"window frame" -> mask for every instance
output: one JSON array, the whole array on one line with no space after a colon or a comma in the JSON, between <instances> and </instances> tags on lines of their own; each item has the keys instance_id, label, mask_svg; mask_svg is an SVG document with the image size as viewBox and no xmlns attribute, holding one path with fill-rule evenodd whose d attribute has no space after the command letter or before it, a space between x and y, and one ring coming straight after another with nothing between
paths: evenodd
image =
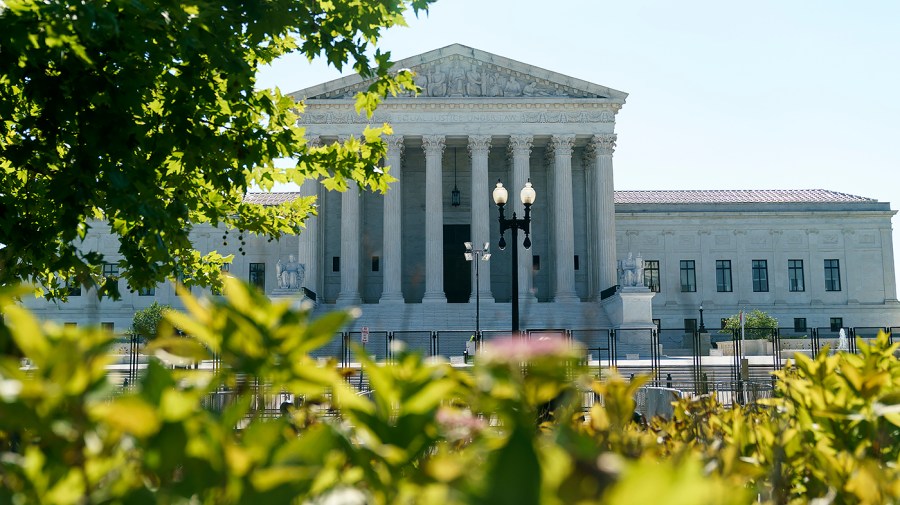
<instances>
[{"instance_id":1,"label":"window frame","mask_svg":"<svg viewBox=\"0 0 900 505\"><path fill-rule=\"evenodd\" d=\"M805 292L805 276L803 266L803 259L788 259L788 284L789 292Z\"/></svg>"},{"instance_id":2,"label":"window frame","mask_svg":"<svg viewBox=\"0 0 900 505\"><path fill-rule=\"evenodd\" d=\"M841 285L840 270L840 259L825 259L824 261L825 291L832 292L840 292L842 287Z\"/></svg>"},{"instance_id":3,"label":"window frame","mask_svg":"<svg viewBox=\"0 0 900 505\"><path fill-rule=\"evenodd\" d=\"M661 289L660 274L660 260L644 260L644 286L649 288L651 292L655 292L659 293Z\"/></svg>"},{"instance_id":4,"label":"window frame","mask_svg":"<svg viewBox=\"0 0 900 505\"><path fill-rule=\"evenodd\" d=\"M696 264L695 260L680 260L680 278L681 292L696 292L697 288L696 281Z\"/></svg>"},{"instance_id":5,"label":"window frame","mask_svg":"<svg viewBox=\"0 0 900 505\"><path fill-rule=\"evenodd\" d=\"M829 321L830 325L830 331L835 332L839 332L843 327L843 317L830 317Z\"/></svg>"},{"instance_id":6,"label":"window frame","mask_svg":"<svg viewBox=\"0 0 900 505\"><path fill-rule=\"evenodd\" d=\"M716 260L716 282L717 292L733 292L732 271L731 260L726 259L724 260Z\"/></svg>"},{"instance_id":7,"label":"window frame","mask_svg":"<svg viewBox=\"0 0 900 505\"><path fill-rule=\"evenodd\" d=\"M752 280L752 288L753 292L769 292L768 269L767 259L753 259L751 264Z\"/></svg>"},{"instance_id":8,"label":"window frame","mask_svg":"<svg viewBox=\"0 0 900 505\"><path fill-rule=\"evenodd\" d=\"M250 262L248 265L248 283L251 285L256 287L265 293L265 286L266 266L265 262Z\"/></svg>"}]
</instances>

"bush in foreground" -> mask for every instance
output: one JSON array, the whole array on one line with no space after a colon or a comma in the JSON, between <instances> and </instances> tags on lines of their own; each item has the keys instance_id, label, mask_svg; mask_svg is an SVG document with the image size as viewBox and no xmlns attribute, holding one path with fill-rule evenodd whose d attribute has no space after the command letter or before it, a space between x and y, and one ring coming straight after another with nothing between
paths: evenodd
<instances>
[{"instance_id":1,"label":"bush in foreground","mask_svg":"<svg viewBox=\"0 0 900 505\"><path fill-rule=\"evenodd\" d=\"M399 350L392 365L362 361L372 392L360 397L335 363L321 363L309 356L349 321L352 314L337 312L312 320L309 311L274 303L237 281L228 280L225 299L186 299L187 314L171 311L148 351L195 361L219 355L223 366L214 373L170 368L153 359L135 388L120 393L109 381L106 370L114 337L99 330L43 325L13 302L14 290L0 292L5 319L0 335L35 364L26 370L12 354L0 359L0 503L517 503L640 503L729 504L760 500L773 503L884 503L900 499L897 470L900 415L900 368L885 335L858 355L803 357L779 375L776 399L744 408L725 409L709 397L681 402L672 421L654 419L647 428L633 423L634 393L643 383L614 376L602 383L591 379L579 363L579 353L562 340L510 340L494 342L467 372ZM290 391L302 399L278 417L264 417L259 392ZM581 407L585 390L604 398L585 413ZM228 390L228 401L213 407L210 397ZM174 337L174 326L192 337Z\"/></svg>"}]
</instances>

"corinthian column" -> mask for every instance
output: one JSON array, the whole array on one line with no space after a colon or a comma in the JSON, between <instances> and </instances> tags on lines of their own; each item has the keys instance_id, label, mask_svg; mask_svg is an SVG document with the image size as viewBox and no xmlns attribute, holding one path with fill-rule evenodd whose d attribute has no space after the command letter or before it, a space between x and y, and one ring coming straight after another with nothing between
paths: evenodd
<instances>
[{"instance_id":1,"label":"corinthian column","mask_svg":"<svg viewBox=\"0 0 900 505\"><path fill-rule=\"evenodd\" d=\"M317 300L321 300L322 293L318 282L319 274L318 220L318 216L310 216L305 220L306 228L298 237L298 262L305 267L303 286L317 294ZM319 181L312 179L307 179L301 185L299 190L302 197L318 196ZM318 147L321 143L320 137L309 137L307 144L311 147Z\"/></svg>"},{"instance_id":2,"label":"corinthian column","mask_svg":"<svg viewBox=\"0 0 900 505\"><path fill-rule=\"evenodd\" d=\"M530 156L533 138L531 135L511 135L509 143L509 148L513 163L513 172L512 183L508 188L510 196L509 200L517 218L524 218L524 207L518 194L530 177ZM532 250L524 248L522 244L524 237L519 231L519 239L514 246L519 248L519 265L514 266L518 276L519 299L523 301L536 301L536 297L532 289Z\"/></svg>"},{"instance_id":3,"label":"corinthian column","mask_svg":"<svg viewBox=\"0 0 900 505\"><path fill-rule=\"evenodd\" d=\"M342 193L341 208L341 262L340 266L341 278L341 288L336 302L340 305L356 305L361 303L359 291L359 271L360 217L359 190L356 181L350 181L347 190Z\"/></svg>"},{"instance_id":4,"label":"corinthian column","mask_svg":"<svg viewBox=\"0 0 900 505\"><path fill-rule=\"evenodd\" d=\"M594 227L592 235L594 243L593 248L597 254L597 260L592 262L592 268L598 269L595 276L598 281L595 295L598 300L601 291L616 285L617 281L616 269L616 240L613 171L612 158L616 140L616 134L599 134L593 136L588 147L588 162L593 174L591 182L596 213L592 223Z\"/></svg>"},{"instance_id":5,"label":"corinthian column","mask_svg":"<svg viewBox=\"0 0 900 505\"><path fill-rule=\"evenodd\" d=\"M472 163L471 192L472 196L471 213L471 239L475 248L480 250L490 239L489 229L490 219L491 186L488 177L488 157L491 141L491 135L469 136L468 143ZM478 284L472 291L470 302L475 301L476 288L480 299L493 302L490 285L490 262L483 262L475 268L479 268ZM471 285L475 286L475 269L472 270L473 281ZM478 257L472 261L481 261Z\"/></svg>"},{"instance_id":6,"label":"corinthian column","mask_svg":"<svg viewBox=\"0 0 900 505\"><path fill-rule=\"evenodd\" d=\"M554 135L551 140L551 147L554 158L553 168L554 172L554 215L555 280L554 301L561 302L579 301L575 291L574 264L574 237L571 162L575 135Z\"/></svg>"},{"instance_id":7,"label":"corinthian column","mask_svg":"<svg viewBox=\"0 0 900 505\"><path fill-rule=\"evenodd\" d=\"M443 208L442 185L442 157L446 139L441 135L424 135L423 140L423 145L426 157L426 186L425 190L426 210L426 284L423 302L445 302L446 298L443 288Z\"/></svg>"},{"instance_id":8,"label":"corinthian column","mask_svg":"<svg viewBox=\"0 0 900 505\"><path fill-rule=\"evenodd\" d=\"M404 146L404 140L402 135L390 135L384 137L387 144L386 165L390 167L390 172L397 180L391 186L384 198L383 239L383 261L384 265L383 292L379 302L403 302L401 279L401 165Z\"/></svg>"}]
</instances>

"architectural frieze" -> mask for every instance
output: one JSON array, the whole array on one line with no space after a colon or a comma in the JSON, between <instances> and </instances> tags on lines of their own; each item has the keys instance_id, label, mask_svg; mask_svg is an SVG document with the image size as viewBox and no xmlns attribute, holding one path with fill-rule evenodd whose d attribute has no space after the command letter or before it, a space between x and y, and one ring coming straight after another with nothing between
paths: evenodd
<instances>
[{"instance_id":1,"label":"architectural frieze","mask_svg":"<svg viewBox=\"0 0 900 505\"><path fill-rule=\"evenodd\" d=\"M592 111L579 110L565 111L507 111L499 110L489 111L455 110L451 107L441 111L432 111L425 107L414 112L393 111L386 107L384 112L379 111L370 119L356 113L346 107L341 107L334 110L321 110L317 107L308 107L307 111L298 119L298 124L378 124L386 122L394 124L403 123L503 123L528 124L551 123L579 124L592 123L615 123L615 112L608 109Z\"/></svg>"},{"instance_id":2,"label":"architectural frieze","mask_svg":"<svg viewBox=\"0 0 900 505\"><path fill-rule=\"evenodd\" d=\"M591 92L563 83L461 55L455 54L433 61L411 66L407 69L415 73L414 81L420 91L420 96L433 97L465 97L469 98L528 97L608 98L608 96ZM359 93L367 90L374 81L370 79L334 89L314 96L318 99L339 99L350 98ZM405 96L412 96L413 92L407 92Z\"/></svg>"}]
</instances>

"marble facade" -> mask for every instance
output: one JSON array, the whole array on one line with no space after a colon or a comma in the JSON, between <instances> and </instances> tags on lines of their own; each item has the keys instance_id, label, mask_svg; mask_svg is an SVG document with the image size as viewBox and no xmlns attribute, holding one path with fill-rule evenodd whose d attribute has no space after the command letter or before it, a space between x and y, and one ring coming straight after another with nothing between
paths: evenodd
<instances>
[{"instance_id":1,"label":"marble facade","mask_svg":"<svg viewBox=\"0 0 900 505\"><path fill-rule=\"evenodd\" d=\"M230 273L247 280L252 269L263 278L265 291L272 295L286 283L277 278L276 262L293 254L304 270L302 287L314 294L320 310L359 305L362 315L352 328L368 327L373 331L430 330L473 330L477 289L482 330L509 330L512 274L518 277L522 329L594 329L650 327L656 318L663 327L678 328L704 304L708 327L741 309L765 309L789 326L792 318L807 317L810 325L824 325L833 317L843 317L847 326L900 325L891 237L892 211L889 204L830 192L794 195L787 201L755 193L746 198L675 191L684 201L656 191L637 199L632 192L614 192L615 117L626 101L626 93L457 44L398 61L397 67L414 69L423 94L387 98L370 119L355 113L353 95L368 85L355 75L292 93L307 105L301 120L311 141L327 143L360 133L367 124L392 126L385 164L397 180L385 196L358 192L354 186L344 193L331 193L312 183L280 197L319 196L319 217L309 220L305 233L273 242L249 236ZM88 293L58 306L37 300L25 302L46 318L79 323L109 323L121 331L129 327L133 313L154 301L180 306L171 286L161 284L153 294L124 293L121 301L98 301ZM506 251L498 251L499 229L491 191L499 178L511 193L506 215L523 213L518 193L529 178L538 194L532 210L532 249L511 242ZM631 254L659 265L659 292L633 285L607 297L619 282L617 265ZM200 226L193 232L199 249L237 253L220 230ZM492 259L481 264L477 285L474 267L463 259L463 242L490 243ZM824 259L838 259L845 288L838 293L824 290L821 270ZM755 293L749 279L752 260L767 260L773 289ZM802 259L809 288L797 293L787 289L787 261ZM732 291L717 291L716 261L731 261L734 284ZM695 262L696 291L680 290L680 261ZM451 205L450 192L457 185L463 195L459 206ZM519 265L512 267L509 247L518 247ZM100 251L115 259L115 243Z\"/></svg>"}]
</instances>

